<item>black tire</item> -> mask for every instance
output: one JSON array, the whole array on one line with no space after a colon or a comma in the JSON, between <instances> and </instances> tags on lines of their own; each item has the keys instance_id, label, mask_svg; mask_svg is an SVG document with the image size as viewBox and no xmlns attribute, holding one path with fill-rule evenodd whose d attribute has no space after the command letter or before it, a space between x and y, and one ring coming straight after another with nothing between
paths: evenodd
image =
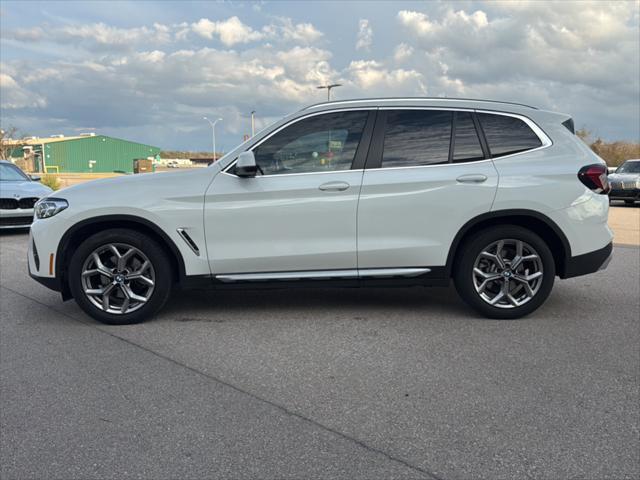
<instances>
[{"instance_id":1,"label":"black tire","mask_svg":"<svg viewBox=\"0 0 640 480\"><path fill-rule=\"evenodd\" d=\"M95 234L86 239L77 249L71 258L68 271L69 284L72 295L79 306L89 315L100 322L112 325L122 325L139 323L148 319L154 315L163 307L170 295L173 281L173 274L170 260L165 251L153 238L134 230L126 229L110 229ZM84 292L82 281L82 273L85 262L96 249L109 244L125 244L136 248L146 256L151 264L155 275L153 290L146 302L136 310L129 313L116 314L105 311L92 303Z\"/></svg>"},{"instance_id":2,"label":"black tire","mask_svg":"<svg viewBox=\"0 0 640 480\"><path fill-rule=\"evenodd\" d=\"M555 278L555 263L551 252L547 244L535 233L522 227L513 225L499 225L482 230L469 238L459 247L453 274L456 288L462 299L475 310L486 317L496 319L511 319L520 318L531 313L544 303L552 289ZM506 239L510 239L523 241L533 247L538 254L542 267L542 281L536 293L524 304L507 308L501 308L488 304L475 289L473 271L476 260L482 251L494 242Z\"/></svg>"}]
</instances>

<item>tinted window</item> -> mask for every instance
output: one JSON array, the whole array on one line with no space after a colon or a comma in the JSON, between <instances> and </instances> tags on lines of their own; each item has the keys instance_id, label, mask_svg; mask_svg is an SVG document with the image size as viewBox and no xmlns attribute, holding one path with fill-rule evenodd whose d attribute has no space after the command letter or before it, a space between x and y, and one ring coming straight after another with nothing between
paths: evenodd
<instances>
[{"instance_id":1,"label":"tinted window","mask_svg":"<svg viewBox=\"0 0 640 480\"><path fill-rule=\"evenodd\" d=\"M470 112L458 112L456 115L456 123L455 132L453 162L464 162L478 160L482 160L484 156L477 132Z\"/></svg>"},{"instance_id":2,"label":"tinted window","mask_svg":"<svg viewBox=\"0 0 640 480\"><path fill-rule=\"evenodd\" d=\"M262 169L265 175L283 174L343 170L350 169L353 161L368 114L368 111L351 111L318 115L297 122L277 133L263 143L254 150L256 162Z\"/></svg>"},{"instance_id":3,"label":"tinted window","mask_svg":"<svg viewBox=\"0 0 640 480\"><path fill-rule=\"evenodd\" d=\"M615 173L640 173L640 161L636 161L632 162L627 161L621 166L617 169Z\"/></svg>"},{"instance_id":4,"label":"tinted window","mask_svg":"<svg viewBox=\"0 0 640 480\"><path fill-rule=\"evenodd\" d=\"M452 112L446 112L423 110L397 110L387 112L386 129L382 162L382 167L395 167L428 165L448 162L449 147L451 134Z\"/></svg>"},{"instance_id":5,"label":"tinted window","mask_svg":"<svg viewBox=\"0 0 640 480\"><path fill-rule=\"evenodd\" d=\"M497 157L535 148L540 147L542 144L538 137L525 122L517 118L501 115L479 113L478 116L483 130L491 153L493 157Z\"/></svg>"},{"instance_id":6,"label":"tinted window","mask_svg":"<svg viewBox=\"0 0 640 480\"><path fill-rule=\"evenodd\" d=\"M0 163L0 181L22 181L31 180L19 168L11 164L7 163Z\"/></svg>"}]
</instances>

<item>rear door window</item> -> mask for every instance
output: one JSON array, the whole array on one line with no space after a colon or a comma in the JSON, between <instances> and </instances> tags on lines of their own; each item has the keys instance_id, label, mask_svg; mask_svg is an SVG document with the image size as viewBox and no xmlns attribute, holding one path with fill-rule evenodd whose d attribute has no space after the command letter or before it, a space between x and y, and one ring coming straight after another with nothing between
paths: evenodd
<instances>
[{"instance_id":1,"label":"rear door window","mask_svg":"<svg viewBox=\"0 0 640 480\"><path fill-rule=\"evenodd\" d=\"M423 110L387 110L385 138L381 166L382 168L432 165L448 162L453 113L449 111Z\"/></svg>"},{"instance_id":2,"label":"rear door window","mask_svg":"<svg viewBox=\"0 0 640 480\"><path fill-rule=\"evenodd\" d=\"M541 140L525 122L521 119L505 115L482 113L477 114L491 154L494 158L533 149L542 146Z\"/></svg>"}]
</instances>

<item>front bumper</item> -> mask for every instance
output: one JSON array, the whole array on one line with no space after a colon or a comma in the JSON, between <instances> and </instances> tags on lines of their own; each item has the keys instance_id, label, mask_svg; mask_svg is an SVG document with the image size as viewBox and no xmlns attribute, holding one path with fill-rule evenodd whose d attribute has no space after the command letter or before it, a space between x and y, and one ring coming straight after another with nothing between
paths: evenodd
<instances>
[{"instance_id":1,"label":"front bumper","mask_svg":"<svg viewBox=\"0 0 640 480\"><path fill-rule=\"evenodd\" d=\"M612 189L609 193L609 200L631 200L640 201L640 189Z\"/></svg>"},{"instance_id":2,"label":"front bumper","mask_svg":"<svg viewBox=\"0 0 640 480\"><path fill-rule=\"evenodd\" d=\"M569 258L566 262L564 271L560 278L570 278L588 274L605 269L611 261L613 253L613 244L609 243L608 245L598 250Z\"/></svg>"},{"instance_id":3,"label":"front bumper","mask_svg":"<svg viewBox=\"0 0 640 480\"><path fill-rule=\"evenodd\" d=\"M6 229L29 228L33 221L33 216L34 212L32 207L31 209L0 209L0 229Z\"/></svg>"}]
</instances>

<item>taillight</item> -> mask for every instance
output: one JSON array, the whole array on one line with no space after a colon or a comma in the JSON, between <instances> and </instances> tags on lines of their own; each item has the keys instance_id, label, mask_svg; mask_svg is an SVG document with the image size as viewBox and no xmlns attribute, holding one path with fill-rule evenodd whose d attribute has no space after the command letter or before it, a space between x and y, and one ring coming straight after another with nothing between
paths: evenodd
<instances>
[{"instance_id":1,"label":"taillight","mask_svg":"<svg viewBox=\"0 0 640 480\"><path fill-rule=\"evenodd\" d=\"M582 167L578 173L579 180L588 188L598 194L608 194L610 190L610 186L608 180L608 171L606 166L601 164L595 164Z\"/></svg>"}]
</instances>

